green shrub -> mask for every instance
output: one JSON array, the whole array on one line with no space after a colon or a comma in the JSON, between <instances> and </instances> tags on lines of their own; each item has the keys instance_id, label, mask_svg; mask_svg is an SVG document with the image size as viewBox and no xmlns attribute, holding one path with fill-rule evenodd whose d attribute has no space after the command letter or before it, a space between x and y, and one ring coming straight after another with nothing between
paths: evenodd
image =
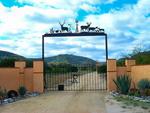
<instances>
[{"instance_id":1,"label":"green shrub","mask_svg":"<svg viewBox=\"0 0 150 113\"><path fill-rule=\"evenodd\" d=\"M146 79L143 79L139 81L138 84L137 84L139 89L141 90L150 89L150 80Z\"/></svg>"},{"instance_id":2,"label":"green shrub","mask_svg":"<svg viewBox=\"0 0 150 113\"><path fill-rule=\"evenodd\" d=\"M140 94L143 96L149 96L150 94L150 80L146 79L143 79L139 81L137 85L140 91Z\"/></svg>"},{"instance_id":3,"label":"green shrub","mask_svg":"<svg viewBox=\"0 0 150 113\"><path fill-rule=\"evenodd\" d=\"M128 94L131 84L131 78L127 75L120 75L122 76L117 76L116 80L113 80L115 84L117 87L118 91L122 94Z\"/></svg>"},{"instance_id":4,"label":"green shrub","mask_svg":"<svg viewBox=\"0 0 150 113\"><path fill-rule=\"evenodd\" d=\"M20 96L24 96L25 95L27 90L26 89L24 86L20 86L18 90L18 91L20 95Z\"/></svg>"}]
</instances>

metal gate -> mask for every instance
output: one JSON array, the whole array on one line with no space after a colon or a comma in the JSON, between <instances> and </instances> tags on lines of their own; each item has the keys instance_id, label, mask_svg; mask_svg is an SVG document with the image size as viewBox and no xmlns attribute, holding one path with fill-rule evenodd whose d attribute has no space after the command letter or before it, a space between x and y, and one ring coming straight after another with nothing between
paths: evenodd
<instances>
[{"instance_id":1,"label":"metal gate","mask_svg":"<svg viewBox=\"0 0 150 113\"><path fill-rule=\"evenodd\" d=\"M96 65L89 65L87 64L83 65L79 65L61 64L50 64L45 70L45 86L48 90L55 91L59 90L72 91L81 91L102 90L106 90L106 73L99 73L97 69Z\"/></svg>"}]
</instances>

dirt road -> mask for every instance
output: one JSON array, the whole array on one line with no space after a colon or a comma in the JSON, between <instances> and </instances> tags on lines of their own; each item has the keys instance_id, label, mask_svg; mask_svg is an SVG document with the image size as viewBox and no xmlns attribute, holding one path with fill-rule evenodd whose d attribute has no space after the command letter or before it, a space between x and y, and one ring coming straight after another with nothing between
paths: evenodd
<instances>
[{"instance_id":1,"label":"dirt road","mask_svg":"<svg viewBox=\"0 0 150 113\"><path fill-rule=\"evenodd\" d=\"M105 92L89 92L76 91L72 92L49 92L40 96L27 99L16 102L8 105L4 105L0 106L0 113L106 113L105 108L104 98Z\"/></svg>"}]
</instances>

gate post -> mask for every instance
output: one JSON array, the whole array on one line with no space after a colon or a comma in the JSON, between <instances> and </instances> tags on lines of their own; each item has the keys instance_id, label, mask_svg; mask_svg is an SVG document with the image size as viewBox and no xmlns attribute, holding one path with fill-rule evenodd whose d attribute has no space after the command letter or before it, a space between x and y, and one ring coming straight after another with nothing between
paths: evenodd
<instances>
[{"instance_id":1,"label":"gate post","mask_svg":"<svg viewBox=\"0 0 150 113\"><path fill-rule=\"evenodd\" d=\"M19 68L19 76L20 74L19 79L19 84L20 86L24 86L25 84L25 80L24 69L26 66L26 62L24 61L15 61L15 67L18 68Z\"/></svg>"},{"instance_id":2,"label":"gate post","mask_svg":"<svg viewBox=\"0 0 150 113\"><path fill-rule=\"evenodd\" d=\"M33 64L33 91L36 92L43 93L44 91L44 81L43 74L44 76L43 71L43 64L44 66L43 61L34 61Z\"/></svg>"},{"instance_id":3,"label":"gate post","mask_svg":"<svg viewBox=\"0 0 150 113\"><path fill-rule=\"evenodd\" d=\"M136 61L132 59L127 59L126 61L125 59L125 64L127 68L127 75L131 75L131 67L134 65L136 65Z\"/></svg>"},{"instance_id":4,"label":"gate post","mask_svg":"<svg viewBox=\"0 0 150 113\"><path fill-rule=\"evenodd\" d=\"M110 91L116 90L116 87L113 81L116 77L117 75L117 70L116 72L117 69L116 64L116 60L114 59L108 59L107 62L107 90Z\"/></svg>"}]
</instances>

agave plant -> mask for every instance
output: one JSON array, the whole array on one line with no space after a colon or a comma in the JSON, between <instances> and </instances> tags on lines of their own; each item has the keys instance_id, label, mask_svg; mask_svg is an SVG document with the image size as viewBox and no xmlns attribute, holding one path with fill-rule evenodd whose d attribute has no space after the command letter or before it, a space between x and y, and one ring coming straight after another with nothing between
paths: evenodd
<instances>
[{"instance_id":1,"label":"agave plant","mask_svg":"<svg viewBox=\"0 0 150 113\"><path fill-rule=\"evenodd\" d=\"M119 75L121 76L117 76L117 78L113 80L115 84L117 87L117 88L121 94L128 94L131 84L131 78L127 75Z\"/></svg>"}]
</instances>

